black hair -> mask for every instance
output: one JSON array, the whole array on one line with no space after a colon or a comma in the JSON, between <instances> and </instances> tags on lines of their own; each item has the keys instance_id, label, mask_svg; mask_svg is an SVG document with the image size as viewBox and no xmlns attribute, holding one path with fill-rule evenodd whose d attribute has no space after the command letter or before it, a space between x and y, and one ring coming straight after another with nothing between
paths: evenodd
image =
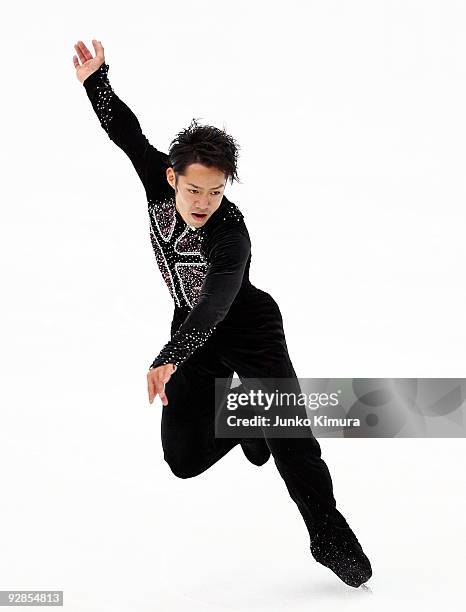
<instances>
[{"instance_id":1,"label":"black hair","mask_svg":"<svg viewBox=\"0 0 466 612\"><path fill-rule=\"evenodd\" d=\"M228 178L232 184L234 180L238 181L237 166L239 146L235 139L224 130L210 125L200 125L194 117L189 126L177 134L170 144L168 157L169 162L175 173L175 179L177 184L177 175L183 175L187 166L193 163L199 163L209 167L214 167L224 172L227 182Z\"/></svg>"}]
</instances>

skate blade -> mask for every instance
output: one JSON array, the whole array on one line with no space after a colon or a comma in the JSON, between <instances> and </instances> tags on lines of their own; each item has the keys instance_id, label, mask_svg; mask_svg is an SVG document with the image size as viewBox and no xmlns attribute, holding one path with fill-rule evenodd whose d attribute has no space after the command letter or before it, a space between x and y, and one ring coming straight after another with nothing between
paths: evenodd
<instances>
[{"instance_id":1,"label":"skate blade","mask_svg":"<svg viewBox=\"0 0 466 612\"><path fill-rule=\"evenodd\" d=\"M373 592L371 588L365 583L364 583L360 585L361 589L362 589L372 594Z\"/></svg>"}]
</instances>

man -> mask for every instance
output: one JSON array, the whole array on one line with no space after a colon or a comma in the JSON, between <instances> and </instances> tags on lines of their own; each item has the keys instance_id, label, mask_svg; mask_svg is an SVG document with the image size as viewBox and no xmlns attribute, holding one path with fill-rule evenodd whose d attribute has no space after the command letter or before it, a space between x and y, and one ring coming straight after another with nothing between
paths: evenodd
<instances>
[{"instance_id":1,"label":"man","mask_svg":"<svg viewBox=\"0 0 466 612\"><path fill-rule=\"evenodd\" d=\"M263 465L272 453L277 468L309 531L311 551L315 559L332 570L348 585L358 587L372 576L371 565L349 525L336 507L330 474L321 456L320 445L312 433L302 438L280 438L268 437L245 439L215 437L214 429L215 379L232 379L235 371L240 378L283 379L290 381L290 388L298 389L296 375L288 353L280 310L273 297L249 283L251 244L242 213L224 194L226 183L237 179L238 146L232 137L215 127L198 125L195 121L172 141L168 155L158 150L148 142L135 115L111 88L102 43L93 39L95 58L81 40L76 45L73 61L78 79L83 85L101 124L111 140L128 155L145 189L149 207L150 235L157 262L175 304L170 339L154 359L147 374L149 402L159 395L163 405L161 429L164 457L174 474L181 478L193 477L205 471L239 443L248 459L255 465Z\"/></svg>"}]
</instances>

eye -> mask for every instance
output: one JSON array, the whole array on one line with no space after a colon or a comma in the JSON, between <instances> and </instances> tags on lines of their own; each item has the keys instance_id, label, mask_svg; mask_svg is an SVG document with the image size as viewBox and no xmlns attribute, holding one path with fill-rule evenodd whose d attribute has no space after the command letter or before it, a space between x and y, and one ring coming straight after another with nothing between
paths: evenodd
<instances>
[{"instance_id":1,"label":"eye","mask_svg":"<svg viewBox=\"0 0 466 612\"><path fill-rule=\"evenodd\" d=\"M217 192L213 192L213 195L218 195L222 192L219 191L215 191Z\"/></svg>"},{"instance_id":2,"label":"eye","mask_svg":"<svg viewBox=\"0 0 466 612\"><path fill-rule=\"evenodd\" d=\"M199 192L195 189L189 189L187 190L191 193L197 193Z\"/></svg>"}]
</instances>

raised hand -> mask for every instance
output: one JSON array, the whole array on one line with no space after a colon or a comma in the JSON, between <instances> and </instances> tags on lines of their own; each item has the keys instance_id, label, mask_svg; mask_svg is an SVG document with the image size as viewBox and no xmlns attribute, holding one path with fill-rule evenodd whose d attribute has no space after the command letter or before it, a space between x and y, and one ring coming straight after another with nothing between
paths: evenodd
<instances>
[{"instance_id":1,"label":"raised hand","mask_svg":"<svg viewBox=\"0 0 466 612\"><path fill-rule=\"evenodd\" d=\"M73 63L76 69L76 74L78 79L81 83L89 76L97 70L105 62L104 49L100 41L92 38L92 44L96 54L94 58L90 51L82 41L79 41L73 46L78 54L73 56Z\"/></svg>"}]
</instances>

